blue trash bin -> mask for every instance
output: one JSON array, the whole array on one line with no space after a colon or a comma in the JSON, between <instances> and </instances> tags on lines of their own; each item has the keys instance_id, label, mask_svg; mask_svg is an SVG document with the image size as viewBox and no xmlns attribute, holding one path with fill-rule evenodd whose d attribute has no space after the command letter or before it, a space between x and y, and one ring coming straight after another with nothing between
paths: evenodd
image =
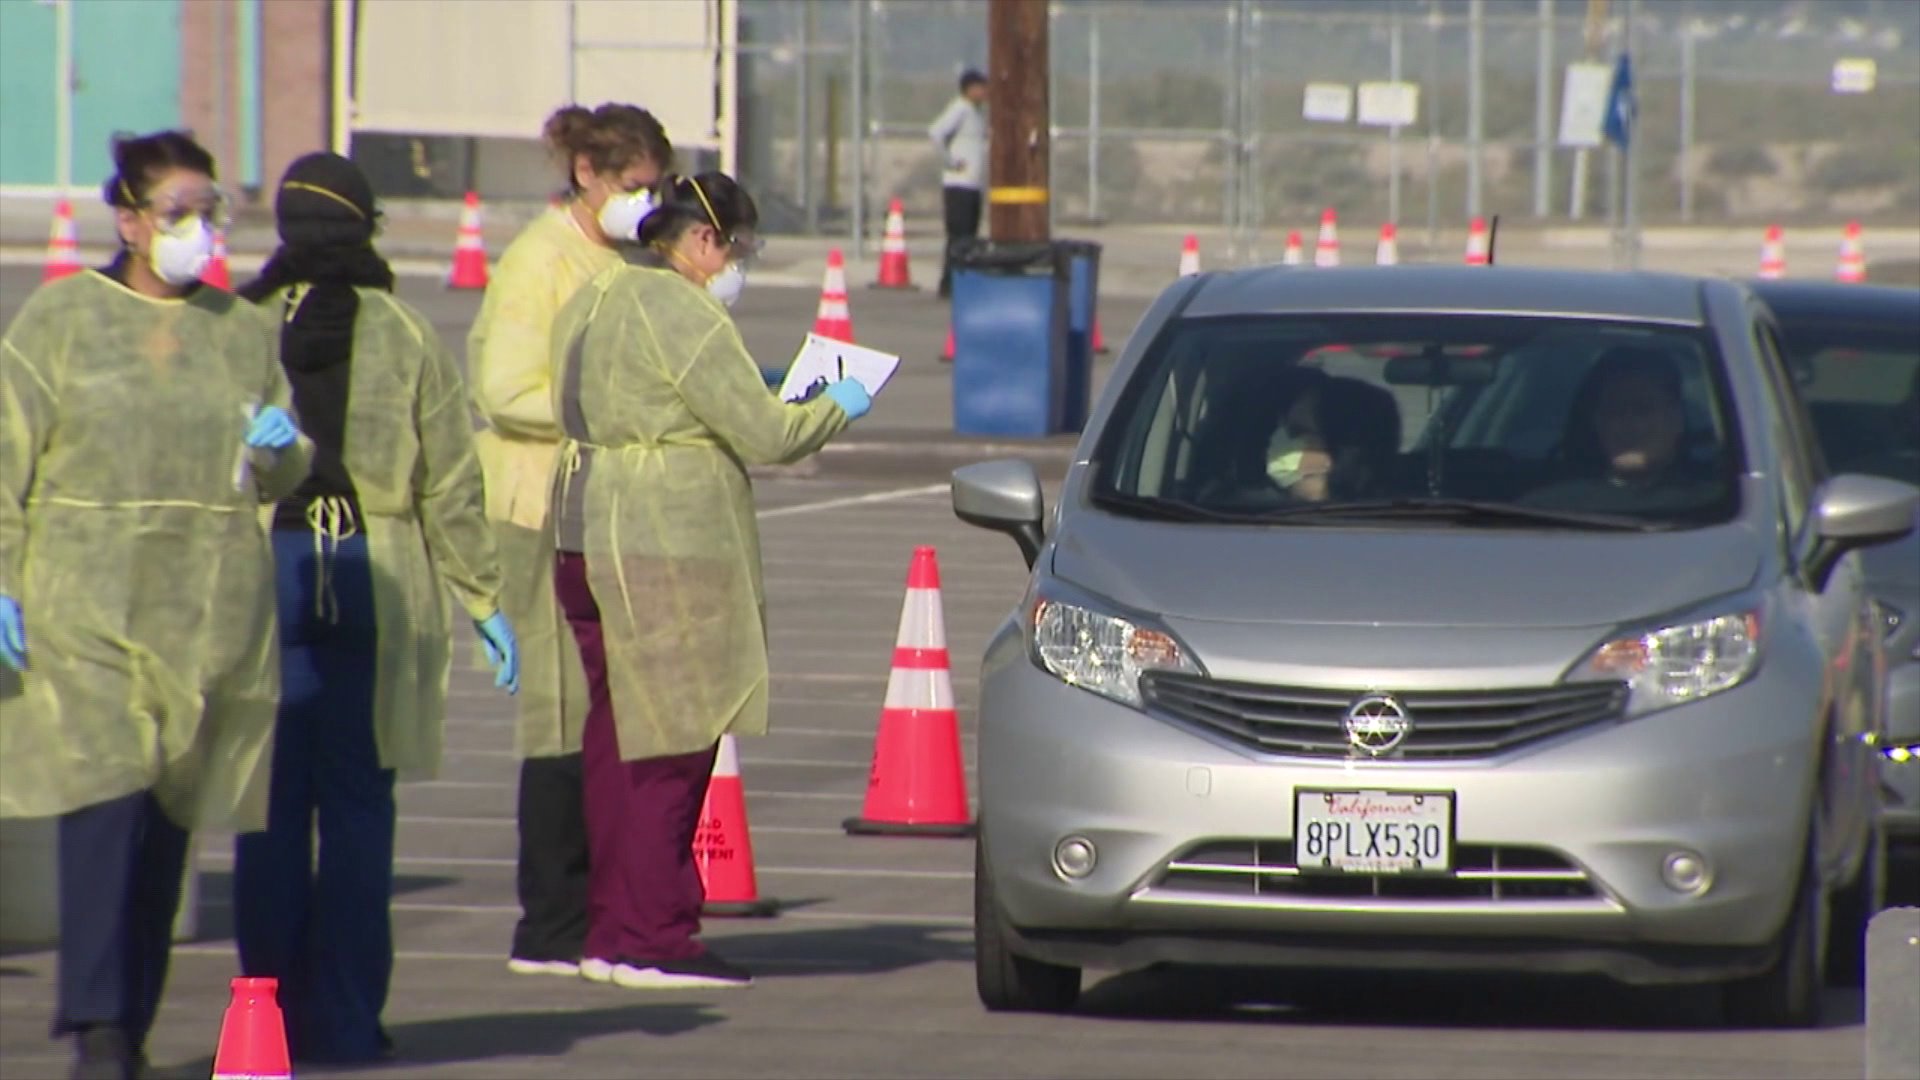
<instances>
[{"instance_id":1,"label":"blue trash bin","mask_svg":"<svg viewBox=\"0 0 1920 1080\"><path fill-rule=\"evenodd\" d=\"M1068 240L1055 242L1056 247L1065 249L1070 261L1069 327L1065 378L1057 422L1061 431L1077 433L1084 429L1090 409L1092 369L1094 356L1093 331L1097 318L1098 281L1101 245L1093 242Z\"/></svg>"},{"instance_id":2,"label":"blue trash bin","mask_svg":"<svg viewBox=\"0 0 1920 1080\"><path fill-rule=\"evenodd\" d=\"M1002 244L979 242L955 248L953 263L952 328L955 346L952 374L954 430L959 435L1040 437L1064 432L1070 322L1071 260L1064 249L1049 243Z\"/></svg>"}]
</instances>

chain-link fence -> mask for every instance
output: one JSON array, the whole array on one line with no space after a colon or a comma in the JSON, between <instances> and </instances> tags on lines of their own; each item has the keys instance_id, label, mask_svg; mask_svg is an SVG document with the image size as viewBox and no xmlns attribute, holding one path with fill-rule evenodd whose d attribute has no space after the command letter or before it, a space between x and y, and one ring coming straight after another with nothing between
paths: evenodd
<instances>
[{"instance_id":1,"label":"chain-link fence","mask_svg":"<svg viewBox=\"0 0 1920 1080\"><path fill-rule=\"evenodd\" d=\"M1907 0L1835 0L1796 4L1715 0L1614 0L1596 9L1583 0L1066 0L1051 5L1052 184L1058 221L1227 225L1248 243L1312 223L1324 206L1355 222L1395 221L1403 229L1457 229L1470 214L1602 223L1619 211L1624 184L1607 149L1583 152L1558 146L1562 83L1568 62L1610 62L1631 34L1639 112L1634 162L1639 218L1647 224L1872 221L1908 224L1920 215L1920 7ZM781 225L865 236L894 196L917 218L939 213L939 164L925 127L952 96L962 66L986 67L986 0L741 0L741 170ZM1415 83L1418 109L1411 125L1388 127L1306 119L1302 108L1310 84ZM1834 68L1840 60L1873 61L1870 91L1836 93Z\"/></svg>"}]
</instances>

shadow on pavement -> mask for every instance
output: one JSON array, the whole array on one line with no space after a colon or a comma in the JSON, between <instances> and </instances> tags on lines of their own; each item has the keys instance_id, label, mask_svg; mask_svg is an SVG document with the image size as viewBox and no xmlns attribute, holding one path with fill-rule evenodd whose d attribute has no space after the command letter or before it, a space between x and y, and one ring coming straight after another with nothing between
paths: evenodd
<instances>
[{"instance_id":1,"label":"shadow on pavement","mask_svg":"<svg viewBox=\"0 0 1920 1080\"><path fill-rule=\"evenodd\" d=\"M745 967L757 977L773 978L893 972L932 963L970 960L971 942L964 927L930 924L886 924L803 930L771 930L767 932L714 932L724 926L743 925L729 920L705 919L703 939L716 954Z\"/></svg>"},{"instance_id":2,"label":"shadow on pavement","mask_svg":"<svg viewBox=\"0 0 1920 1080\"><path fill-rule=\"evenodd\" d=\"M386 1075L407 1068L486 1061L498 1058L560 1057L568 1053L578 1042L610 1035L677 1036L723 1021L723 1017L706 1005L675 1003L583 1010L562 1009L453 1017L394 1025L389 1029L397 1049L393 1061L356 1068L295 1065L299 1077ZM212 1058L153 1069L154 1077L207 1077L212 1067Z\"/></svg>"},{"instance_id":3,"label":"shadow on pavement","mask_svg":"<svg viewBox=\"0 0 1920 1080\"><path fill-rule=\"evenodd\" d=\"M232 901L233 874L226 870L205 870L201 872L194 934L191 940L195 943L231 940L234 934ZM396 874L392 895L396 897L458 883L462 879L443 875Z\"/></svg>"}]
</instances>

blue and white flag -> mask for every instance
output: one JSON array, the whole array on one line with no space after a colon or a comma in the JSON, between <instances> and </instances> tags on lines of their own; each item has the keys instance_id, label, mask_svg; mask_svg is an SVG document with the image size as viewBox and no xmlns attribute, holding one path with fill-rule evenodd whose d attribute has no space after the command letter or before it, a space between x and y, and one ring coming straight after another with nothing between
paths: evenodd
<instances>
[{"instance_id":1,"label":"blue and white flag","mask_svg":"<svg viewBox=\"0 0 1920 1080\"><path fill-rule=\"evenodd\" d=\"M1637 117L1637 102L1634 90L1630 57L1623 52L1617 61L1607 103L1603 132L1608 141L1623 148L1628 146Z\"/></svg>"}]
</instances>

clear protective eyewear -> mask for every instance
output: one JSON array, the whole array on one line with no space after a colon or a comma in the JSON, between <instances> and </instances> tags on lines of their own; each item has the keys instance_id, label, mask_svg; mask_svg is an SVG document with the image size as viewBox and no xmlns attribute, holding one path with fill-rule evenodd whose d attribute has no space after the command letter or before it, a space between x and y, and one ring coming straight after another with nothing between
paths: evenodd
<instances>
[{"instance_id":1,"label":"clear protective eyewear","mask_svg":"<svg viewBox=\"0 0 1920 1080\"><path fill-rule=\"evenodd\" d=\"M204 219L214 229L223 229L231 225L231 208L227 195L216 186L206 186L158 191L151 194L135 207L148 213L161 231L176 234L186 231L193 219Z\"/></svg>"}]
</instances>

